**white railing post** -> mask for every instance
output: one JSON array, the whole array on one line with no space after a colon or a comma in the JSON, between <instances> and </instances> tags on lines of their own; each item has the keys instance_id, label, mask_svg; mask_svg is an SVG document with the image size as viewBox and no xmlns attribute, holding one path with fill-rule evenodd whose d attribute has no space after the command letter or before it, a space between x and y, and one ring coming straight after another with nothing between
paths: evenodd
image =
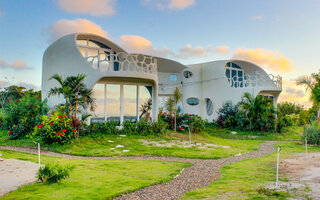
<instances>
[{"instance_id":1,"label":"white railing post","mask_svg":"<svg viewBox=\"0 0 320 200\"><path fill-rule=\"evenodd\" d=\"M39 169L41 165L40 158L40 143L38 143L38 159Z\"/></svg>"},{"instance_id":2,"label":"white railing post","mask_svg":"<svg viewBox=\"0 0 320 200\"><path fill-rule=\"evenodd\" d=\"M307 143L307 137L305 137L305 142L306 150L306 161L308 159L308 155L307 154L308 154Z\"/></svg>"}]
</instances>

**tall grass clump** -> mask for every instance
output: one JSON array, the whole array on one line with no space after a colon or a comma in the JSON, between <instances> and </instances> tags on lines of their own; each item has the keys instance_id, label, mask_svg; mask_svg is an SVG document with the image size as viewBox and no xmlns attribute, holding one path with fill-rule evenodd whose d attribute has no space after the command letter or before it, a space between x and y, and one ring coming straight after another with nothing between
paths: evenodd
<instances>
[{"instance_id":1,"label":"tall grass clump","mask_svg":"<svg viewBox=\"0 0 320 200\"><path fill-rule=\"evenodd\" d=\"M311 144L320 145L320 125L316 122L318 121L314 121L310 124L305 126L304 131L303 138L302 136L302 141L306 141L305 140L306 137L307 139L308 144Z\"/></svg>"}]
</instances>

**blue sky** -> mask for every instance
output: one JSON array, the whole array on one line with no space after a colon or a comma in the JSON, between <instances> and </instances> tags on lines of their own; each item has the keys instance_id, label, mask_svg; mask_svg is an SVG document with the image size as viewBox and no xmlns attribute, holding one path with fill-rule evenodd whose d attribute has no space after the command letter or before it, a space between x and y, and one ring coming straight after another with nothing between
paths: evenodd
<instances>
[{"instance_id":1,"label":"blue sky","mask_svg":"<svg viewBox=\"0 0 320 200\"><path fill-rule=\"evenodd\" d=\"M284 80L284 90L280 100L291 100L308 105L307 98L302 87L295 87L294 79L302 75L308 75L319 70L318 60L320 27L320 0L303 1L299 0L270 0L266 1L246 0L113 0L0 0L0 84L5 85L5 77L15 77L12 82L40 88L41 78L42 57L45 50L56 38L71 32L82 31L94 32L98 31L130 51L134 51L168 57L186 64L232 58L246 59L261 66L269 73L282 75Z\"/></svg>"}]
</instances>

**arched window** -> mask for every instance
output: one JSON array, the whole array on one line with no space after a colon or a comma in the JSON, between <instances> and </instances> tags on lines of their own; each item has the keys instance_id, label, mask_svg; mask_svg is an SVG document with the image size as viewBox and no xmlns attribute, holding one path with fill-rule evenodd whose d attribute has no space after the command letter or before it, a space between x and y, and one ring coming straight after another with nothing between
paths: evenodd
<instances>
[{"instance_id":1,"label":"arched window","mask_svg":"<svg viewBox=\"0 0 320 200\"><path fill-rule=\"evenodd\" d=\"M226 67L225 72L225 74L231 87L237 88L241 88L246 87L249 85L246 83L247 77L245 73L240 66L234 63L230 62L228 62L225 67Z\"/></svg>"},{"instance_id":2,"label":"arched window","mask_svg":"<svg viewBox=\"0 0 320 200\"><path fill-rule=\"evenodd\" d=\"M83 57L87 59L88 62L90 62L93 69L98 69L98 68L102 71L107 71L110 65L110 62L116 60L116 52L111 49L111 48L100 42L92 40L84 39L78 39L76 42L78 46L79 50ZM115 72L119 70L119 62L113 62L113 67Z\"/></svg>"},{"instance_id":3,"label":"arched window","mask_svg":"<svg viewBox=\"0 0 320 200\"><path fill-rule=\"evenodd\" d=\"M205 99L206 105L206 111L208 116L211 116L213 113L213 102L208 98Z\"/></svg>"}]
</instances>

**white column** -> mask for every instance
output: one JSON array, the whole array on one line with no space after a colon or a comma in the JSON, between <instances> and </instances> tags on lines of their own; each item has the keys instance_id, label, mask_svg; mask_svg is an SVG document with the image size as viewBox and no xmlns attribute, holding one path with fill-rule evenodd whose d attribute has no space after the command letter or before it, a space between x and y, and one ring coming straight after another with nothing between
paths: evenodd
<instances>
[{"instance_id":1,"label":"white column","mask_svg":"<svg viewBox=\"0 0 320 200\"><path fill-rule=\"evenodd\" d=\"M136 107L137 117L137 121L139 121L139 104L140 106L139 93L140 89L138 88L140 88L138 83L137 88L136 100L137 106Z\"/></svg>"},{"instance_id":2,"label":"white column","mask_svg":"<svg viewBox=\"0 0 320 200\"><path fill-rule=\"evenodd\" d=\"M107 83L105 83L104 86L104 109L105 121L107 121Z\"/></svg>"},{"instance_id":3,"label":"white column","mask_svg":"<svg viewBox=\"0 0 320 200\"><path fill-rule=\"evenodd\" d=\"M158 118L158 85L156 84L155 83L152 87L152 116L153 120L151 121L156 121L158 120L157 116Z\"/></svg>"},{"instance_id":4,"label":"white column","mask_svg":"<svg viewBox=\"0 0 320 200\"><path fill-rule=\"evenodd\" d=\"M124 85L122 84L120 84L120 125L121 127L124 119Z\"/></svg>"}]
</instances>

